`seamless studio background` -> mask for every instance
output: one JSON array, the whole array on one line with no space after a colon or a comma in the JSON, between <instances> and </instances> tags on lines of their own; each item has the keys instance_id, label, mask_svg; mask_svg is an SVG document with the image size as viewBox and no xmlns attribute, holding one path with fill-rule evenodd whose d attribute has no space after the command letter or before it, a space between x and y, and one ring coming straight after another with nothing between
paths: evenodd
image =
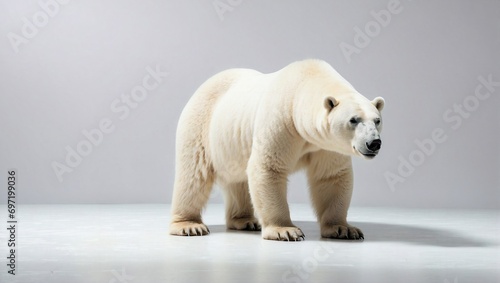
<instances>
[{"instance_id":1,"label":"seamless studio background","mask_svg":"<svg viewBox=\"0 0 500 283\"><path fill-rule=\"evenodd\" d=\"M500 123L500 1L386 1L179 1L68 1L42 0L38 1L0 1L0 175L4 181L10 168L17 168L19 177L18 202L22 204L79 203L170 203L174 178L175 129L182 108L199 85L217 72L234 67L253 68L263 72L273 72L296 60L318 58L329 62L361 93L371 99L379 95L385 98L383 142L381 153L373 162L354 158L355 187L352 205L430 208L483 208L498 209L500 205L500 150L498 146ZM289 183L289 202L309 202L305 175L299 173L292 176ZM210 202L222 202L221 195L216 188ZM6 202L6 193L0 193L0 201Z\"/></svg>"}]
</instances>

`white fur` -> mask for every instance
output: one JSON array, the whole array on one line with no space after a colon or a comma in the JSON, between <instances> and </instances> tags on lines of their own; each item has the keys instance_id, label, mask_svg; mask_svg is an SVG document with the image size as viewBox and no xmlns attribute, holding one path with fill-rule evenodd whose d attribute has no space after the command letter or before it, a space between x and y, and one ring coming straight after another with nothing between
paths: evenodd
<instances>
[{"instance_id":1,"label":"white fur","mask_svg":"<svg viewBox=\"0 0 500 283\"><path fill-rule=\"evenodd\" d=\"M339 74L327 63L317 60L306 60L293 63L275 73L263 74L254 70L242 69L233 69L222 72L207 80L196 92L183 110L178 125L176 145L176 178L174 188L170 233L176 235L204 235L209 233L208 228L202 223L201 212L208 199L213 183L217 182L224 190L226 205L226 222L229 229L259 230L262 226L262 238L277 240L302 240L305 234L291 222L286 196L287 175L305 167L308 176L312 202L320 223L322 237L358 239L364 237L359 229L348 225L346 218L352 192L352 175L351 156L357 155L370 159L379 151L370 151L367 146L379 137L382 123L375 124L384 105L382 97L370 101L360 94ZM349 122L355 116L356 123Z\"/></svg>"}]
</instances>

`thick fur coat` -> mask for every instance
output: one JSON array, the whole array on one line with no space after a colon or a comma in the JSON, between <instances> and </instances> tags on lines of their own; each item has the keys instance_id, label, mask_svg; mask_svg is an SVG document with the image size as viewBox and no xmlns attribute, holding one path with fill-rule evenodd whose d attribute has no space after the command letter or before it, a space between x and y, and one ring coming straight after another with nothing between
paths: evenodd
<instances>
[{"instance_id":1,"label":"thick fur coat","mask_svg":"<svg viewBox=\"0 0 500 283\"><path fill-rule=\"evenodd\" d=\"M307 60L293 63L274 73L265 74L249 69L231 69L217 74L201 85L186 105L179 120L176 141L176 168L170 233L174 235L206 235L210 231L202 221L202 212L215 182L223 188L226 207L226 221L228 229L249 230L262 230L262 238L273 240L303 240L304 233L291 222L287 197L287 175L301 169L306 169L313 204L323 237L357 239L364 238L361 230L348 224L346 219L353 188L352 155L370 159L377 155L381 146L380 133L382 126L381 116L384 100L378 96L372 102L359 93L338 73L326 62L318 60Z\"/></svg>"}]
</instances>

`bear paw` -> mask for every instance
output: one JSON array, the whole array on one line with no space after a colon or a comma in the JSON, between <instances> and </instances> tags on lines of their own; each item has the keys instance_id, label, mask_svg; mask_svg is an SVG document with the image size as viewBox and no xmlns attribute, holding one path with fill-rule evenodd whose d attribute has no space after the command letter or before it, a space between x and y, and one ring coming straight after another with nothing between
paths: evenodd
<instances>
[{"instance_id":1,"label":"bear paw","mask_svg":"<svg viewBox=\"0 0 500 283\"><path fill-rule=\"evenodd\" d=\"M170 226L170 234L172 235L185 236L201 236L209 234L210 232L208 228L205 224L201 223L198 223L190 221L182 221L184 222L180 222L172 223Z\"/></svg>"},{"instance_id":2,"label":"bear paw","mask_svg":"<svg viewBox=\"0 0 500 283\"><path fill-rule=\"evenodd\" d=\"M270 240L287 241L300 241L304 240L305 236L303 232L299 228L295 227L266 227L263 231L262 235L264 239Z\"/></svg>"},{"instance_id":3,"label":"bear paw","mask_svg":"<svg viewBox=\"0 0 500 283\"><path fill-rule=\"evenodd\" d=\"M325 238L343 239L347 239L358 240L364 239L364 236L361 230L356 227L348 225L329 225L325 227L322 227L321 232L321 236Z\"/></svg>"},{"instance_id":4,"label":"bear paw","mask_svg":"<svg viewBox=\"0 0 500 283\"><path fill-rule=\"evenodd\" d=\"M242 218L236 218L230 219L227 223L227 228L233 230L237 230L256 231L260 231L261 227L256 218L250 217L246 217Z\"/></svg>"}]
</instances>

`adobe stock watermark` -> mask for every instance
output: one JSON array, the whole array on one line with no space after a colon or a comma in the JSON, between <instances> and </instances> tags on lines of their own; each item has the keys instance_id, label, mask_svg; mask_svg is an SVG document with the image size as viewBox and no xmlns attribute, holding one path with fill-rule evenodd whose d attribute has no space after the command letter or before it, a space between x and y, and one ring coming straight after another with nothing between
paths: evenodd
<instances>
[{"instance_id":1,"label":"adobe stock watermark","mask_svg":"<svg viewBox=\"0 0 500 283\"><path fill-rule=\"evenodd\" d=\"M15 53L19 53L19 47L23 44L27 44L32 39L37 36L40 30L49 24L51 18L53 18L59 14L62 5L65 5L69 3L69 0L41 0L37 3L41 9L33 14L30 19L24 17L20 20L23 22L20 34L10 32L6 35L11 45L11 46Z\"/></svg>"},{"instance_id":2,"label":"adobe stock watermark","mask_svg":"<svg viewBox=\"0 0 500 283\"><path fill-rule=\"evenodd\" d=\"M320 263L325 261L335 252L330 245L321 242L314 250L312 255L307 257L303 259L301 265L294 265L288 270L283 273L281 278L283 283L295 283L308 282L307 280L311 275L318 267Z\"/></svg>"},{"instance_id":3,"label":"adobe stock watermark","mask_svg":"<svg viewBox=\"0 0 500 283\"><path fill-rule=\"evenodd\" d=\"M60 162L56 161L52 161L51 165L56 176L59 182L63 182L63 176L74 171L82 162L84 157L88 156L93 152L94 148L99 146L103 141L106 135L113 132L116 127L114 120L124 120L128 118L131 112L139 107L149 96L152 91L156 90L169 74L161 70L158 64L154 69L148 65L145 69L147 74L142 78L142 83L135 86L131 89L129 93L122 93L119 98L114 99L110 105L110 110L115 116L110 116L104 117L98 122L97 127L89 129L84 129L81 131L83 138L73 147L69 145L65 147L66 153L64 161Z\"/></svg>"},{"instance_id":4,"label":"adobe stock watermark","mask_svg":"<svg viewBox=\"0 0 500 283\"><path fill-rule=\"evenodd\" d=\"M113 274L113 278L108 281L108 283L125 283L133 281L133 279L136 277L131 276L126 273L125 268L122 268L121 274L115 270L112 270L111 273Z\"/></svg>"},{"instance_id":5,"label":"adobe stock watermark","mask_svg":"<svg viewBox=\"0 0 500 283\"><path fill-rule=\"evenodd\" d=\"M350 63L354 54L360 54L362 50L368 46L372 41L376 37L382 32L383 28L385 28L391 23L393 16L401 13L404 8L399 0L390 0L387 4L386 9L383 9L377 12L373 10L369 12L373 19L374 20L369 21L364 25L363 29L357 26L353 27L354 33L353 44L342 42L339 45L340 49L347 62Z\"/></svg>"},{"instance_id":6,"label":"adobe stock watermark","mask_svg":"<svg viewBox=\"0 0 500 283\"><path fill-rule=\"evenodd\" d=\"M244 0L213 0L212 4L220 20L220 21L224 21L224 14L228 13L229 12L233 12L235 8L242 4Z\"/></svg>"},{"instance_id":7,"label":"adobe stock watermark","mask_svg":"<svg viewBox=\"0 0 500 283\"><path fill-rule=\"evenodd\" d=\"M423 165L429 156L435 152L439 144L444 143L448 138L447 131L442 128L435 128L431 133L430 137L421 140L417 139L414 140L416 147L405 157L401 155L398 158L399 164L395 172L387 171L383 174L391 191L396 191L396 185L403 183L415 172L416 168ZM480 76L477 78L479 82L475 88L474 93L465 97L461 103L456 103L442 114L443 121L448 124L453 131L459 129L462 125L464 120L470 118L473 112L477 110L481 103L491 97L492 95L500 85L500 81L494 81L492 73L486 77Z\"/></svg>"},{"instance_id":8,"label":"adobe stock watermark","mask_svg":"<svg viewBox=\"0 0 500 283\"><path fill-rule=\"evenodd\" d=\"M19 177L16 169L11 169L7 171L6 186L7 184L7 219L6 223L8 234L6 239L7 245L7 261L6 265L8 268L7 273L11 275L16 275L16 268L18 268L18 261L17 252L19 248L18 237L17 237L19 229L18 220L18 215L19 203L17 202L18 188Z\"/></svg>"}]
</instances>

